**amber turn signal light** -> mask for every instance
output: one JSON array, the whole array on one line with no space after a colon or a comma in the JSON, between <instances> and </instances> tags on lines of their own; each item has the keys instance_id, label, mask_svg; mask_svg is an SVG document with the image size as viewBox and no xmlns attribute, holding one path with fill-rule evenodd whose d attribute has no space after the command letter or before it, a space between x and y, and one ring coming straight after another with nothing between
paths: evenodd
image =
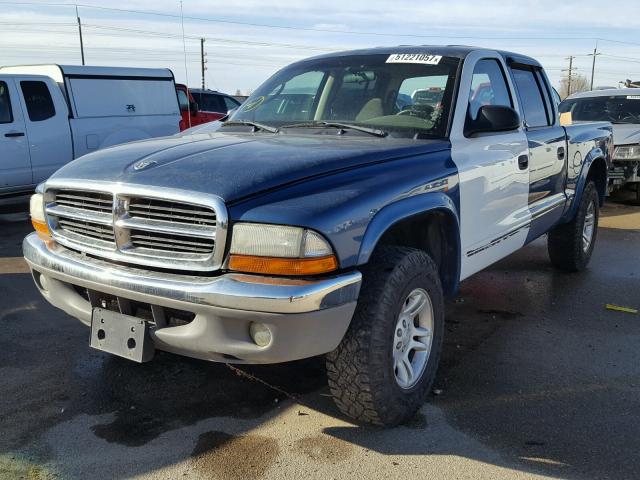
<instances>
[{"instance_id":1,"label":"amber turn signal light","mask_svg":"<svg viewBox=\"0 0 640 480\"><path fill-rule=\"evenodd\" d=\"M308 258L290 258L268 257L244 255L232 254L229 261L229 267L231 270L248 273L266 274L273 275L314 275L331 272L338 268L338 263L336 257L332 255Z\"/></svg>"},{"instance_id":2,"label":"amber turn signal light","mask_svg":"<svg viewBox=\"0 0 640 480\"><path fill-rule=\"evenodd\" d=\"M51 233L46 223L45 222L41 222L32 218L31 221L32 225L34 229L37 233L40 238L47 240L51 238Z\"/></svg>"}]
</instances>

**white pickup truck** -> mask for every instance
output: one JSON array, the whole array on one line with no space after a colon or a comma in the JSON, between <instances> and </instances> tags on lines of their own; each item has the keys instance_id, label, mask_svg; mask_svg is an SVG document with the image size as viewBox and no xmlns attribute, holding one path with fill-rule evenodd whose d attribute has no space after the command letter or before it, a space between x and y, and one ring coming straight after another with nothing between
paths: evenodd
<instances>
[{"instance_id":1,"label":"white pickup truck","mask_svg":"<svg viewBox=\"0 0 640 480\"><path fill-rule=\"evenodd\" d=\"M152 69L76 66L38 65L5 67L0 67L0 184L0 211L7 211L22 203L37 185L66 163L89 152L126 142L173 134L179 131L180 114L172 71L165 69Z\"/></svg>"}]
</instances>

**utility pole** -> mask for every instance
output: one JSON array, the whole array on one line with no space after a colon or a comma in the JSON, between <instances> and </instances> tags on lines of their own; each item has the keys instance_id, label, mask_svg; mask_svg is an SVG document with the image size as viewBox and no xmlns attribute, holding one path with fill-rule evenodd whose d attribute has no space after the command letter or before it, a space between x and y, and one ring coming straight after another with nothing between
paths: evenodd
<instances>
[{"instance_id":1,"label":"utility pole","mask_svg":"<svg viewBox=\"0 0 640 480\"><path fill-rule=\"evenodd\" d=\"M78 10L78 6L76 5L75 7L79 33L80 46L81 52L81 56L82 64L84 67L85 63L84 51L83 42L82 29L81 20L79 16Z\"/></svg>"},{"instance_id":2,"label":"utility pole","mask_svg":"<svg viewBox=\"0 0 640 480\"><path fill-rule=\"evenodd\" d=\"M594 80L595 69L596 57L602 54L597 52L597 43L594 49L593 54L589 54L589 56L593 56L592 63L591 79L590 84L590 88L591 92L593 90Z\"/></svg>"},{"instance_id":3,"label":"utility pole","mask_svg":"<svg viewBox=\"0 0 640 480\"><path fill-rule=\"evenodd\" d=\"M200 40L201 46L201 69L202 85L202 89L205 89L205 72L207 69L205 66L206 62L205 58L206 54L204 51L204 46L205 38L201 38Z\"/></svg>"},{"instance_id":4,"label":"utility pole","mask_svg":"<svg viewBox=\"0 0 640 480\"><path fill-rule=\"evenodd\" d=\"M569 60L569 67L567 70L563 70L561 71L566 71L568 72L567 91L567 96L571 96L571 83L573 70L572 63L575 56L569 56L564 59Z\"/></svg>"}]
</instances>

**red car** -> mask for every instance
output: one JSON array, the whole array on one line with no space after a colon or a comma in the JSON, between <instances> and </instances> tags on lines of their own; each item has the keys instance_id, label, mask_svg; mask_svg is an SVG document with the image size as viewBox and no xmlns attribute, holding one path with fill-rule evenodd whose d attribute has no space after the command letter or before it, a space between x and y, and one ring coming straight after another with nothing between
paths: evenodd
<instances>
[{"instance_id":1,"label":"red car","mask_svg":"<svg viewBox=\"0 0 640 480\"><path fill-rule=\"evenodd\" d=\"M180 130L182 131L191 127L220 119L227 115L228 111L238 107L241 104L231 96L218 92L210 90L194 89L187 89L187 86L183 84L176 84L176 89L180 106L182 118L180 122Z\"/></svg>"}]
</instances>

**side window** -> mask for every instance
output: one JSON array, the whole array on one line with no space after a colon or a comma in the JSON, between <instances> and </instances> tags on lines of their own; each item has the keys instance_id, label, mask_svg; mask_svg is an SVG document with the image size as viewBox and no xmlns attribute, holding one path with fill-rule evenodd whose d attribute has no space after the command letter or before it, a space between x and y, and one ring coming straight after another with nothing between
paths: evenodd
<instances>
[{"instance_id":1,"label":"side window","mask_svg":"<svg viewBox=\"0 0 640 480\"><path fill-rule=\"evenodd\" d=\"M12 123L13 119L10 99L7 84L4 82L0 81L0 123Z\"/></svg>"},{"instance_id":2,"label":"side window","mask_svg":"<svg viewBox=\"0 0 640 480\"><path fill-rule=\"evenodd\" d=\"M512 107L513 106L509 91L502 68L497 60L493 59L482 59L475 66L472 78L471 90L469 94L469 114L472 120L476 119L480 107L486 105L499 105Z\"/></svg>"},{"instance_id":3,"label":"side window","mask_svg":"<svg viewBox=\"0 0 640 480\"><path fill-rule=\"evenodd\" d=\"M541 69L536 69L535 75L543 95L544 100L545 104L548 122L548 125L552 125L556 123L555 122L554 114L558 115L557 114L557 104L551 95L550 90L548 84L543 75Z\"/></svg>"},{"instance_id":4,"label":"side window","mask_svg":"<svg viewBox=\"0 0 640 480\"><path fill-rule=\"evenodd\" d=\"M527 127L536 127L547 126L550 124L540 86L532 69L526 69L514 68L512 72L521 103L523 112Z\"/></svg>"},{"instance_id":5,"label":"side window","mask_svg":"<svg viewBox=\"0 0 640 480\"><path fill-rule=\"evenodd\" d=\"M203 97L207 97L207 102L209 106L210 111L218 112L219 113L223 113L227 111L226 104L225 104L222 96L213 94L209 94L207 95L203 95Z\"/></svg>"},{"instance_id":6,"label":"side window","mask_svg":"<svg viewBox=\"0 0 640 480\"><path fill-rule=\"evenodd\" d=\"M39 81L21 81L20 83L26 106L29 118L32 122L42 121L55 116L55 109L51 95L45 82Z\"/></svg>"},{"instance_id":7,"label":"side window","mask_svg":"<svg viewBox=\"0 0 640 480\"><path fill-rule=\"evenodd\" d=\"M185 91L181 90L177 90L178 99L180 108L181 111L185 111L189 110L189 100L187 95Z\"/></svg>"}]
</instances>

